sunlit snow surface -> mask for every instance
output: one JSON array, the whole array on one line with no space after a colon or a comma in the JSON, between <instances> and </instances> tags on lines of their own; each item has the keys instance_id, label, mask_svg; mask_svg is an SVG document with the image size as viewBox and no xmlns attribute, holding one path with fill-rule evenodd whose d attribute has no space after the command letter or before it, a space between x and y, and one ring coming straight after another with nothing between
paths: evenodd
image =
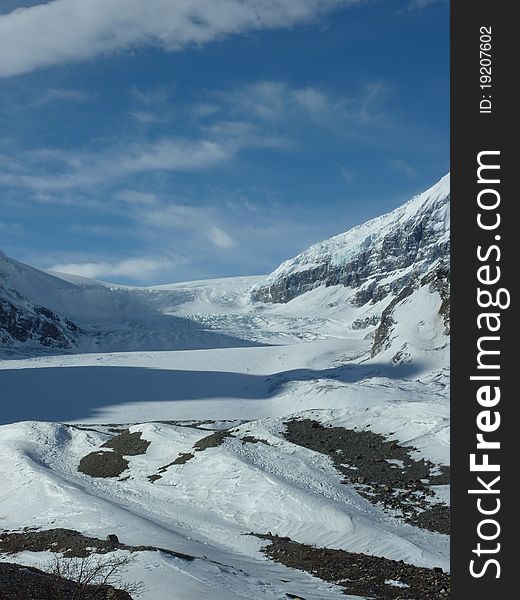
<instances>
[{"instance_id":1,"label":"sunlit snow surface","mask_svg":"<svg viewBox=\"0 0 520 600\"><path fill-rule=\"evenodd\" d=\"M327 458L289 443L280 434L285 416L305 411L312 418L331 424L371 429L415 446L422 455L435 462L448 463L448 409L445 378L425 358L412 365L390 366L382 360L359 361L371 344L366 330L354 331L345 325L346 316L332 310L319 289L307 295L307 307L302 297L290 305L254 310L241 294L231 295L227 281L224 303L210 283L200 283L195 298L168 309L230 334L262 344L270 337L274 345L159 352L93 353L6 359L0 363L3 422L28 421L2 426L0 436L1 471L4 477L0 501L2 528L66 526L100 538L113 531L126 543L156 545L215 560L226 567L202 559L190 563L149 553L140 554L130 576L145 581L145 599L282 598L287 591L309 598L345 598L339 591L305 574L268 562L259 552L262 542L244 533L269 531L306 543L380 555L420 565L448 567L448 538L394 521L345 485ZM36 421L51 420L69 423L141 423L130 427L152 442L147 454L130 458L130 481L94 480L76 471L80 458L108 439L103 427L89 431ZM240 435L254 435L272 444L242 444L239 439L228 439L223 445L197 454L194 460L167 470L162 479L152 484L147 478L207 434L199 429L147 422L187 420L254 420L239 426ZM37 564L46 558L30 553L17 559ZM344 291L327 289L330 300Z\"/></svg>"}]
</instances>

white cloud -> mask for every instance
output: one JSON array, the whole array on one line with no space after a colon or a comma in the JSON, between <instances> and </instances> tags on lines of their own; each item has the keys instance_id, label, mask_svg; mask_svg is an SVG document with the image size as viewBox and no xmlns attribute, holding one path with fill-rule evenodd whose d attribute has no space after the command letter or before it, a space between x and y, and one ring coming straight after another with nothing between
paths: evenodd
<instances>
[{"instance_id":1,"label":"white cloud","mask_svg":"<svg viewBox=\"0 0 520 600\"><path fill-rule=\"evenodd\" d=\"M165 269L169 269L175 265L174 261L166 258L142 257L123 259L118 262L96 262L66 263L56 264L50 267L50 270L59 272L72 274L94 279L100 279L108 277L120 277L129 278L138 281L144 281L151 277L160 275Z\"/></svg>"},{"instance_id":2,"label":"white cloud","mask_svg":"<svg viewBox=\"0 0 520 600\"><path fill-rule=\"evenodd\" d=\"M90 100L90 96L86 93L78 90L58 89L50 89L43 92L34 100L33 104L36 106L40 106L54 101L71 102L77 102L81 103Z\"/></svg>"},{"instance_id":3,"label":"white cloud","mask_svg":"<svg viewBox=\"0 0 520 600\"><path fill-rule=\"evenodd\" d=\"M218 93L217 98L232 113L270 123L286 122L290 118L300 119L304 118L322 126L334 126L335 130L347 124L372 124L378 122L383 115L381 107L389 92L388 86L380 80L366 84L348 96L335 95L313 86L301 88L290 86L286 81L268 81L255 82L237 89Z\"/></svg>"},{"instance_id":4,"label":"white cloud","mask_svg":"<svg viewBox=\"0 0 520 600\"><path fill-rule=\"evenodd\" d=\"M419 174L415 167L406 161L401 159L387 159L386 161L392 168L401 173L409 177L417 177Z\"/></svg>"},{"instance_id":5,"label":"white cloud","mask_svg":"<svg viewBox=\"0 0 520 600\"><path fill-rule=\"evenodd\" d=\"M412 10L417 9L421 9L425 8L430 5L439 2L445 2L448 0L410 0L408 7L408 8Z\"/></svg>"},{"instance_id":6,"label":"white cloud","mask_svg":"<svg viewBox=\"0 0 520 600\"><path fill-rule=\"evenodd\" d=\"M217 247L224 248L232 248L235 244L231 237L222 229L216 226L212 226L208 233L208 237Z\"/></svg>"},{"instance_id":7,"label":"white cloud","mask_svg":"<svg viewBox=\"0 0 520 600\"><path fill-rule=\"evenodd\" d=\"M65 191L77 188L90 187L119 180L134 174L155 171L179 171L192 172L215 167L232 159L239 148L230 142L226 144L207 139L162 138L153 142L135 143L122 147L109 148L97 153L86 153L51 150L34 151L20 156L21 163L7 162L0 166L0 182L6 185L32 189L42 193L53 191Z\"/></svg>"},{"instance_id":8,"label":"white cloud","mask_svg":"<svg viewBox=\"0 0 520 600\"><path fill-rule=\"evenodd\" d=\"M311 21L336 8L358 3L362 0L112 0L54 0L47 3L17 10L5 15L0 15L0 76L8 76L29 72L38 68L91 58L102 54L118 52L141 46L157 46L169 51L178 51L193 45L201 45L233 35L266 29L284 28Z\"/></svg>"},{"instance_id":9,"label":"white cloud","mask_svg":"<svg viewBox=\"0 0 520 600\"><path fill-rule=\"evenodd\" d=\"M174 231L188 232L194 238L209 240L215 247L225 249L233 247L235 243L233 239L217 221L215 208L207 206L196 206L171 203L159 206L154 209L144 209L134 214L134 218L144 227L149 228L156 235L160 229L172 235Z\"/></svg>"},{"instance_id":10,"label":"white cloud","mask_svg":"<svg viewBox=\"0 0 520 600\"><path fill-rule=\"evenodd\" d=\"M152 113L144 111L129 111L129 116L140 124L143 125L148 125L156 122L159 120L157 116Z\"/></svg>"}]
</instances>

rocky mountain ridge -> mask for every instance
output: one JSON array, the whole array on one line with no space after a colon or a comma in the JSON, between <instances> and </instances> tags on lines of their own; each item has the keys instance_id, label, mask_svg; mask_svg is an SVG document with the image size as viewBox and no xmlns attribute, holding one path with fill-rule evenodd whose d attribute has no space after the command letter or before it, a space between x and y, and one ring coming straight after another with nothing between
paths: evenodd
<instances>
[{"instance_id":1,"label":"rocky mountain ridge","mask_svg":"<svg viewBox=\"0 0 520 600\"><path fill-rule=\"evenodd\" d=\"M317 287L341 285L352 289L351 305L358 306L378 302L390 295L398 294L416 278L447 259L449 255L449 204L450 198L449 175L446 175L434 186L393 211L334 237L314 245L294 258L283 263L269 276L255 287L252 293L253 300L266 303L286 303L300 295Z\"/></svg>"}]
</instances>

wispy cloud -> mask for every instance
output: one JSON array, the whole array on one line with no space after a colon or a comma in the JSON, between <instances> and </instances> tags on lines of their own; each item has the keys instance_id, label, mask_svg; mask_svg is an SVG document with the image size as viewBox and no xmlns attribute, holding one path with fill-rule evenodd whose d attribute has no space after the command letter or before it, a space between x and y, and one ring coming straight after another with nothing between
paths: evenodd
<instances>
[{"instance_id":1,"label":"wispy cloud","mask_svg":"<svg viewBox=\"0 0 520 600\"><path fill-rule=\"evenodd\" d=\"M376 81L363 85L349 96L333 94L315 86L295 87L284 81L260 81L231 90L218 92L217 99L232 113L267 122L278 122L289 119L303 119L322 125L338 127L347 124L374 124L384 116L383 105L390 92L388 87L383 81Z\"/></svg>"},{"instance_id":2,"label":"wispy cloud","mask_svg":"<svg viewBox=\"0 0 520 600\"><path fill-rule=\"evenodd\" d=\"M146 90L141 89L136 87L132 87L130 91L132 96L140 103L146 105L154 105L161 104L167 102L169 98L169 94L167 90L163 88L154 88Z\"/></svg>"},{"instance_id":3,"label":"wispy cloud","mask_svg":"<svg viewBox=\"0 0 520 600\"><path fill-rule=\"evenodd\" d=\"M128 278L137 281L144 281L157 276L166 270L176 266L177 261L161 257L146 257L129 258L116 262L89 262L67 263L60 263L52 265L49 269L53 271L83 276L88 278L97 279L116 277Z\"/></svg>"},{"instance_id":4,"label":"wispy cloud","mask_svg":"<svg viewBox=\"0 0 520 600\"><path fill-rule=\"evenodd\" d=\"M20 235L23 231L23 227L20 223L16 222L6 222L0 221L0 232L5 235Z\"/></svg>"},{"instance_id":5,"label":"wispy cloud","mask_svg":"<svg viewBox=\"0 0 520 600\"><path fill-rule=\"evenodd\" d=\"M111 146L105 146L99 151L65 151L60 149L44 148L17 153L17 159L6 155L4 160L0 160L0 183L9 186L34 190L45 199L50 191L61 192L91 188L120 182L133 175L154 172L180 172L191 173L211 169L230 162L243 150L255 148L270 148L285 149L290 147L290 140L279 133L272 133L252 123L244 121L227 121L223 120L201 127L193 138L165 136L151 140L126 140Z\"/></svg>"},{"instance_id":6,"label":"wispy cloud","mask_svg":"<svg viewBox=\"0 0 520 600\"><path fill-rule=\"evenodd\" d=\"M121 190L116 193L116 199L120 200L131 205L138 206L148 206L157 204L160 201L156 194L151 193L147 192L142 192L130 189L125 190Z\"/></svg>"},{"instance_id":7,"label":"wispy cloud","mask_svg":"<svg viewBox=\"0 0 520 600\"><path fill-rule=\"evenodd\" d=\"M345 183L349 184L354 180L355 176L355 174L353 169L340 164L339 168L339 172L341 177Z\"/></svg>"},{"instance_id":8,"label":"wispy cloud","mask_svg":"<svg viewBox=\"0 0 520 600\"><path fill-rule=\"evenodd\" d=\"M169 51L178 51L194 45L199 46L232 35L259 30L285 28L315 20L333 9L358 3L362 0L240 0L198 0L174 2L166 0L55 0L50 2L0 15L0 76L8 76L29 72L38 68L91 58L99 55L142 46L157 46Z\"/></svg>"},{"instance_id":9,"label":"wispy cloud","mask_svg":"<svg viewBox=\"0 0 520 600\"><path fill-rule=\"evenodd\" d=\"M149 125L158 121L159 119L156 115L150 112L142 111L130 111L129 114L130 117L137 122L142 125Z\"/></svg>"},{"instance_id":10,"label":"wispy cloud","mask_svg":"<svg viewBox=\"0 0 520 600\"><path fill-rule=\"evenodd\" d=\"M408 7L411 10L422 9L435 3L443 2L447 2L449 0L410 0Z\"/></svg>"},{"instance_id":11,"label":"wispy cloud","mask_svg":"<svg viewBox=\"0 0 520 600\"><path fill-rule=\"evenodd\" d=\"M209 139L199 139L195 140L165 137L152 142L133 142L124 147L120 146L104 149L100 152L67 152L59 150L42 150L20 154L20 162L9 161L0 166L0 182L9 186L32 189L40 193L78 189L116 182L134 174L155 171L175 171L194 172L215 167L232 159L239 148L231 144L225 144Z\"/></svg>"},{"instance_id":12,"label":"wispy cloud","mask_svg":"<svg viewBox=\"0 0 520 600\"><path fill-rule=\"evenodd\" d=\"M48 89L37 96L33 101L33 105L38 106L53 102L80 102L78 103L86 102L90 100L89 94L78 90L60 89Z\"/></svg>"},{"instance_id":13,"label":"wispy cloud","mask_svg":"<svg viewBox=\"0 0 520 600\"><path fill-rule=\"evenodd\" d=\"M409 177L415 178L419 175L418 171L413 165L406 161L402 159L393 158L386 160L387 164L397 171Z\"/></svg>"},{"instance_id":14,"label":"wispy cloud","mask_svg":"<svg viewBox=\"0 0 520 600\"><path fill-rule=\"evenodd\" d=\"M170 201L153 208L143 208L134 214L134 218L143 226L154 232L153 235L157 235L161 230L171 236L175 232L188 232L196 239L209 241L212 245L222 249L232 248L236 243L231 236L218 221L218 212L214 206L197 206L175 203Z\"/></svg>"}]
</instances>

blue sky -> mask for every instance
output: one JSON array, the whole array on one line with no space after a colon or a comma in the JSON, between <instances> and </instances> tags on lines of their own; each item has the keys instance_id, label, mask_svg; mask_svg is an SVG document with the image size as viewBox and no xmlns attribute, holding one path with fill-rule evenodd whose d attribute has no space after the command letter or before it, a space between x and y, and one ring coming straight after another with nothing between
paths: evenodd
<instances>
[{"instance_id":1,"label":"blue sky","mask_svg":"<svg viewBox=\"0 0 520 600\"><path fill-rule=\"evenodd\" d=\"M281 262L312 244L389 210L436 182L449 168L449 3L441 0L105 0L55 0L48 2L0 0L0 248L10 255L35 265L122 283L149 284L221 276L269 273Z\"/></svg>"}]
</instances>

